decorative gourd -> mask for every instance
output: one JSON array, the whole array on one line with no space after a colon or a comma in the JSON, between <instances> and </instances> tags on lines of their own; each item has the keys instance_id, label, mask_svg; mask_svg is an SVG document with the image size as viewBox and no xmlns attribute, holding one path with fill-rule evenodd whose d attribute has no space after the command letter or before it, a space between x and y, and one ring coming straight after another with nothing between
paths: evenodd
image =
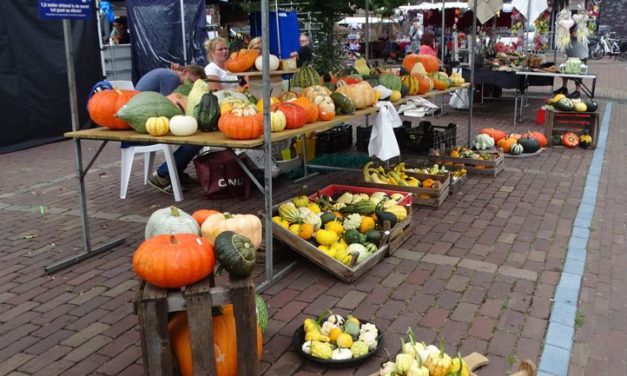
<instances>
[{"instance_id":1,"label":"decorative gourd","mask_svg":"<svg viewBox=\"0 0 627 376\"><path fill-rule=\"evenodd\" d=\"M407 54L403 60L402 65L408 72L412 71L414 65L418 62L422 64L424 68L427 73L433 73L438 71L440 67L440 60L436 57L430 55L416 54Z\"/></svg>"},{"instance_id":2,"label":"decorative gourd","mask_svg":"<svg viewBox=\"0 0 627 376\"><path fill-rule=\"evenodd\" d=\"M277 109L271 112L271 128L272 132L280 132L284 130L286 126L286 118L284 114L280 111Z\"/></svg>"},{"instance_id":3,"label":"decorative gourd","mask_svg":"<svg viewBox=\"0 0 627 376\"><path fill-rule=\"evenodd\" d=\"M269 70L272 71L278 70L279 66L279 60L277 56L270 54L269 57ZM255 60L255 66L258 71L262 71L263 69L263 60L262 62L263 57L262 56L258 56Z\"/></svg>"},{"instance_id":4,"label":"decorative gourd","mask_svg":"<svg viewBox=\"0 0 627 376\"><path fill-rule=\"evenodd\" d=\"M592 145L593 140L589 133L587 129L583 131L583 132L579 139L579 146L585 149L586 149Z\"/></svg>"},{"instance_id":5,"label":"decorative gourd","mask_svg":"<svg viewBox=\"0 0 627 376\"><path fill-rule=\"evenodd\" d=\"M535 131L531 132L532 131L528 132L528 136L537 140L542 148L547 146L548 144L548 140L544 134L540 132ZM522 138L524 136L522 136L518 138Z\"/></svg>"},{"instance_id":6,"label":"decorative gourd","mask_svg":"<svg viewBox=\"0 0 627 376\"><path fill-rule=\"evenodd\" d=\"M89 100L87 108L90 117L93 122L100 126L113 129L130 129L130 125L125 121L115 116L118 111L122 107L134 96L139 93L138 91L126 90L105 90L95 93Z\"/></svg>"},{"instance_id":7,"label":"decorative gourd","mask_svg":"<svg viewBox=\"0 0 627 376\"><path fill-rule=\"evenodd\" d=\"M435 90L439 90L439 91L448 89L448 86L447 81L438 79L439 78L434 78L433 81Z\"/></svg>"},{"instance_id":8,"label":"decorative gourd","mask_svg":"<svg viewBox=\"0 0 627 376\"><path fill-rule=\"evenodd\" d=\"M513 145L517 144L518 140L514 138L508 137L509 138L504 138L500 140L497 142L497 146L502 149L505 153L509 153Z\"/></svg>"},{"instance_id":9,"label":"decorative gourd","mask_svg":"<svg viewBox=\"0 0 627 376\"><path fill-rule=\"evenodd\" d=\"M562 135L562 145L569 148L573 148L577 146L579 143L579 137L575 134L572 132L567 132Z\"/></svg>"},{"instance_id":10,"label":"decorative gourd","mask_svg":"<svg viewBox=\"0 0 627 376\"><path fill-rule=\"evenodd\" d=\"M371 230L373 230L375 226L375 222L373 218L368 216L363 216L365 217L362 217L361 223L359 227L359 231L362 233L366 233Z\"/></svg>"},{"instance_id":11,"label":"decorative gourd","mask_svg":"<svg viewBox=\"0 0 627 376\"><path fill-rule=\"evenodd\" d=\"M220 115L220 108L217 97L212 92L206 93L202 96L200 103L197 104L193 113L193 117L197 119L198 127L201 131L206 132L214 131L218 130L218 122Z\"/></svg>"},{"instance_id":12,"label":"decorative gourd","mask_svg":"<svg viewBox=\"0 0 627 376\"><path fill-rule=\"evenodd\" d=\"M256 108L257 112L263 112L263 98L262 98L258 100L256 104ZM277 97L271 96L270 99L270 108L271 108L276 104L280 103L279 99Z\"/></svg>"},{"instance_id":13,"label":"decorative gourd","mask_svg":"<svg viewBox=\"0 0 627 376\"><path fill-rule=\"evenodd\" d=\"M383 226L385 221L389 221L390 223L390 228L394 227L398 221L396 216L392 213L387 212L383 210L383 203L387 200L382 200L377 206L375 210L375 214L380 225Z\"/></svg>"},{"instance_id":14,"label":"decorative gourd","mask_svg":"<svg viewBox=\"0 0 627 376\"><path fill-rule=\"evenodd\" d=\"M181 115L176 115L171 118L169 123L170 131L173 135L178 136L186 136L193 135L198 129L198 125L197 121L193 116Z\"/></svg>"},{"instance_id":15,"label":"decorative gourd","mask_svg":"<svg viewBox=\"0 0 627 376\"><path fill-rule=\"evenodd\" d=\"M299 96L298 94L292 91L288 91L281 93L278 98L280 102L291 102L296 100Z\"/></svg>"},{"instance_id":16,"label":"decorative gourd","mask_svg":"<svg viewBox=\"0 0 627 376\"><path fill-rule=\"evenodd\" d=\"M391 90L395 90L400 91L402 83L400 77L396 75L388 73L384 73L380 75L378 79L380 84Z\"/></svg>"},{"instance_id":17,"label":"decorative gourd","mask_svg":"<svg viewBox=\"0 0 627 376\"><path fill-rule=\"evenodd\" d=\"M515 144L511 147L510 152L513 155L519 155L523 153L524 151L524 149L522 145L518 144Z\"/></svg>"},{"instance_id":18,"label":"decorative gourd","mask_svg":"<svg viewBox=\"0 0 627 376\"><path fill-rule=\"evenodd\" d=\"M308 87L307 87L301 92L301 96L303 96L315 102L314 98L321 95L324 96L329 96L332 92L327 88L323 86L319 85L313 85Z\"/></svg>"},{"instance_id":19,"label":"decorative gourd","mask_svg":"<svg viewBox=\"0 0 627 376\"><path fill-rule=\"evenodd\" d=\"M338 239L338 235L333 231L325 230L321 229L316 232L315 238L318 243L322 245L325 245L329 246L336 242Z\"/></svg>"},{"instance_id":20,"label":"decorative gourd","mask_svg":"<svg viewBox=\"0 0 627 376\"><path fill-rule=\"evenodd\" d=\"M574 110L577 112L587 112L587 108L586 104L580 101L576 102L575 102L574 106Z\"/></svg>"},{"instance_id":21,"label":"decorative gourd","mask_svg":"<svg viewBox=\"0 0 627 376\"><path fill-rule=\"evenodd\" d=\"M138 93L134 96L117 112L116 117L125 121L136 131L142 133L147 133L145 126L148 118L163 116L170 118L176 115L182 115L182 110L164 96L156 92L147 91Z\"/></svg>"},{"instance_id":22,"label":"decorative gourd","mask_svg":"<svg viewBox=\"0 0 627 376\"><path fill-rule=\"evenodd\" d=\"M299 222L301 219L300 211L292 204L281 204L280 206L279 204L278 212L281 217L291 223Z\"/></svg>"},{"instance_id":23,"label":"decorative gourd","mask_svg":"<svg viewBox=\"0 0 627 376\"><path fill-rule=\"evenodd\" d=\"M233 306L229 304L221 306L221 314L213 317L213 346L209 349L213 348L216 361L216 372L217 376L238 376L236 321L233 311ZM171 341L171 346L179 365L182 376L193 376L192 359L191 340L187 315L187 311L176 312L168 324L168 329ZM263 353L263 338L261 329L258 325L256 332L257 340L257 357L260 361Z\"/></svg>"},{"instance_id":24,"label":"decorative gourd","mask_svg":"<svg viewBox=\"0 0 627 376\"><path fill-rule=\"evenodd\" d=\"M444 352L444 345L442 342L439 352L431 352L425 360L423 366L429 369L429 375L434 376L447 376L448 372L452 365L452 360L449 355Z\"/></svg>"},{"instance_id":25,"label":"decorative gourd","mask_svg":"<svg viewBox=\"0 0 627 376\"><path fill-rule=\"evenodd\" d=\"M412 76L414 77L418 80L419 84L418 94L424 94L434 89L434 82L429 76L425 75L415 75L417 76Z\"/></svg>"},{"instance_id":26,"label":"decorative gourd","mask_svg":"<svg viewBox=\"0 0 627 376\"><path fill-rule=\"evenodd\" d=\"M165 97L168 99L174 104L178 107L184 112L186 112L187 102L187 96L181 94L176 92L174 92Z\"/></svg>"},{"instance_id":27,"label":"decorative gourd","mask_svg":"<svg viewBox=\"0 0 627 376\"><path fill-rule=\"evenodd\" d=\"M321 85L323 82L321 77L309 64L304 64L300 69L300 71L293 74L291 80L291 87L297 87L306 88L313 85Z\"/></svg>"},{"instance_id":28,"label":"decorative gourd","mask_svg":"<svg viewBox=\"0 0 627 376\"><path fill-rule=\"evenodd\" d=\"M518 144L520 144L523 148L523 152L526 153L533 153L537 152L540 148L540 146L539 142L535 138L527 137L522 137L522 138L518 140Z\"/></svg>"},{"instance_id":29,"label":"decorative gourd","mask_svg":"<svg viewBox=\"0 0 627 376\"><path fill-rule=\"evenodd\" d=\"M248 115L241 116L233 110L232 112L223 114L219 117L218 126L219 130L225 134L228 138L245 140L259 138L263 133L263 117L261 113L255 113Z\"/></svg>"},{"instance_id":30,"label":"decorative gourd","mask_svg":"<svg viewBox=\"0 0 627 376\"><path fill-rule=\"evenodd\" d=\"M260 246L262 237L262 226L261 222L257 216L250 214L240 214L218 213L208 217L203 223L200 229L203 236L207 239L210 244L214 244L215 239L221 232L229 230L245 236L251 240L254 246L255 250Z\"/></svg>"},{"instance_id":31,"label":"decorative gourd","mask_svg":"<svg viewBox=\"0 0 627 376\"><path fill-rule=\"evenodd\" d=\"M268 310L267 305L263 298L257 294L255 296L256 312L257 318L257 322L263 334L267 330L268 324Z\"/></svg>"},{"instance_id":32,"label":"decorative gourd","mask_svg":"<svg viewBox=\"0 0 627 376\"><path fill-rule=\"evenodd\" d=\"M413 66L410 72L411 75L417 74L418 75L426 75L427 73L422 63L418 62L416 62Z\"/></svg>"},{"instance_id":33,"label":"decorative gourd","mask_svg":"<svg viewBox=\"0 0 627 376\"><path fill-rule=\"evenodd\" d=\"M562 98L554 104L555 109L562 111L573 111L574 109L574 105L572 101L570 99L566 98Z\"/></svg>"},{"instance_id":34,"label":"decorative gourd","mask_svg":"<svg viewBox=\"0 0 627 376\"><path fill-rule=\"evenodd\" d=\"M307 116L307 123L311 123L315 122L318 118L319 114L319 110L317 106L309 99L305 97L298 97L294 99L286 102L290 102L299 106L304 109Z\"/></svg>"},{"instance_id":35,"label":"decorative gourd","mask_svg":"<svg viewBox=\"0 0 627 376\"><path fill-rule=\"evenodd\" d=\"M475 149L480 150L485 150L493 147L494 145L494 139L490 136L486 134L479 134L474 137L474 142L473 142Z\"/></svg>"},{"instance_id":36,"label":"decorative gourd","mask_svg":"<svg viewBox=\"0 0 627 376\"><path fill-rule=\"evenodd\" d=\"M303 127L307 121L307 114L303 108L293 103L280 103L275 107L285 115L286 121L286 129L295 129Z\"/></svg>"},{"instance_id":37,"label":"decorative gourd","mask_svg":"<svg viewBox=\"0 0 627 376\"><path fill-rule=\"evenodd\" d=\"M146 223L145 234L145 239L147 239L157 235L168 234L190 233L198 236L201 234L199 225L193 217L187 213L174 206L169 206L171 207L156 210L151 215Z\"/></svg>"},{"instance_id":38,"label":"decorative gourd","mask_svg":"<svg viewBox=\"0 0 627 376\"><path fill-rule=\"evenodd\" d=\"M551 137L551 141L552 145L556 146L561 145L562 145L562 139L560 134L553 134Z\"/></svg>"},{"instance_id":39,"label":"decorative gourd","mask_svg":"<svg viewBox=\"0 0 627 376\"><path fill-rule=\"evenodd\" d=\"M259 56L259 50L255 49L241 49L240 51L232 53L226 61L225 66L228 71L236 73L248 71L255 63L256 58Z\"/></svg>"},{"instance_id":40,"label":"decorative gourd","mask_svg":"<svg viewBox=\"0 0 627 376\"><path fill-rule=\"evenodd\" d=\"M408 89L407 95L413 96L416 95L420 92L420 87L421 89L420 83L417 77L408 75L406 75L401 77L402 84Z\"/></svg>"},{"instance_id":41,"label":"decorative gourd","mask_svg":"<svg viewBox=\"0 0 627 376\"><path fill-rule=\"evenodd\" d=\"M169 119L166 117L152 117L147 120L146 125L146 129L149 135L157 137L162 136L168 134L169 130Z\"/></svg>"},{"instance_id":42,"label":"decorative gourd","mask_svg":"<svg viewBox=\"0 0 627 376\"><path fill-rule=\"evenodd\" d=\"M157 287L168 288L177 288L197 282L211 274L215 265L214 247L202 238L194 234L180 234L168 235L164 234L149 238L138 247L133 256L133 268L138 277Z\"/></svg>"},{"instance_id":43,"label":"decorative gourd","mask_svg":"<svg viewBox=\"0 0 627 376\"><path fill-rule=\"evenodd\" d=\"M398 205L393 205L383 210L387 212L394 214L398 220L399 221L401 221L407 218L408 214L407 210L404 206Z\"/></svg>"},{"instance_id":44,"label":"decorative gourd","mask_svg":"<svg viewBox=\"0 0 627 376\"><path fill-rule=\"evenodd\" d=\"M598 108L598 104L594 101L589 99L582 99L583 103L586 105L587 111L588 112L596 112Z\"/></svg>"},{"instance_id":45,"label":"decorative gourd","mask_svg":"<svg viewBox=\"0 0 627 376\"><path fill-rule=\"evenodd\" d=\"M351 99L345 95L338 92L334 92L330 96L334 103L336 110L344 114L352 114L355 110L355 106Z\"/></svg>"},{"instance_id":46,"label":"decorative gourd","mask_svg":"<svg viewBox=\"0 0 627 376\"><path fill-rule=\"evenodd\" d=\"M492 137L496 143L506 137L506 133L504 131L498 130L494 128L482 128L479 133L482 134L486 134Z\"/></svg>"},{"instance_id":47,"label":"decorative gourd","mask_svg":"<svg viewBox=\"0 0 627 376\"><path fill-rule=\"evenodd\" d=\"M192 213L192 217L195 219L199 226L201 226L204 221L211 215L215 214L219 214L220 212L215 210L209 209L199 209Z\"/></svg>"},{"instance_id":48,"label":"decorative gourd","mask_svg":"<svg viewBox=\"0 0 627 376\"><path fill-rule=\"evenodd\" d=\"M338 88L335 92L346 95L354 104L356 109L360 109L368 107L374 105L377 101L375 92L368 82L363 81L357 84L348 85Z\"/></svg>"},{"instance_id":49,"label":"decorative gourd","mask_svg":"<svg viewBox=\"0 0 627 376\"><path fill-rule=\"evenodd\" d=\"M245 236L232 231L222 231L215 239L214 245L217 258L221 266L232 276L241 277L245 277L250 275L254 269L256 254L256 249L251 240Z\"/></svg>"},{"instance_id":50,"label":"decorative gourd","mask_svg":"<svg viewBox=\"0 0 627 376\"><path fill-rule=\"evenodd\" d=\"M200 79L195 81L189 94L187 98L187 105L185 110L185 114L191 116L195 116L196 107L201 101L204 95L210 92L209 84Z\"/></svg>"}]
</instances>

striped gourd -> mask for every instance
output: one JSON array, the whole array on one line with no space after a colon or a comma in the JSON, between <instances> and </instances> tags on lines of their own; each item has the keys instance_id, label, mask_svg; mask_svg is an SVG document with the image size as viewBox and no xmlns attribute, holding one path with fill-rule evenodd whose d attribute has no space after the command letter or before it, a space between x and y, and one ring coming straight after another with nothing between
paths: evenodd
<instances>
[{"instance_id":1,"label":"striped gourd","mask_svg":"<svg viewBox=\"0 0 627 376\"><path fill-rule=\"evenodd\" d=\"M409 75L401 76L401 80L402 84L406 86L408 90L408 95L413 96L413 95L417 95L420 90L420 86L419 82L417 78Z\"/></svg>"},{"instance_id":2,"label":"striped gourd","mask_svg":"<svg viewBox=\"0 0 627 376\"><path fill-rule=\"evenodd\" d=\"M344 114L352 114L355 110L355 105L350 98L343 94L337 92L333 92L330 96L334 103L336 110L338 109Z\"/></svg>"},{"instance_id":3,"label":"striped gourd","mask_svg":"<svg viewBox=\"0 0 627 376\"><path fill-rule=\"evenodd\" d=\"M391 90L395 90L400 91L401 89L401 80L398 76L388 73L384 73L379 76L379 83L387 88Z\"/></svg>"},{"instance_id":4,"label":"striped gourd","mask_svg":"<svg viewBox=\"0 0 627 376\"><path fill-rule=\"evenodd\" d=\"M323 83L320 76L311 66L307 65L303 65L299 72L295 73L292 77L291 82L291 86L305 88L314 85L319 85Z\"/></svg>"}]
</instances>

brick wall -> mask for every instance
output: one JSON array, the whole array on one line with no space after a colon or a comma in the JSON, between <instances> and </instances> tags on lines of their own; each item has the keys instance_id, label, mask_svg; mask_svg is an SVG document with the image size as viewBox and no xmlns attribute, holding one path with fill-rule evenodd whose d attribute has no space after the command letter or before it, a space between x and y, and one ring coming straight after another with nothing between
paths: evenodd
<instances>
[{"instance_id":1,"label":"brick wall","mask_svg":"<svg viewBox=\"0 0 627 376\"><path fill-rule=\"evenodd\" d=\"M600 14L600 25L610 25L612 31L618 32L620 36L627 37L627 0L605 0L601 3Z\"/></svg>"}]
</instances>

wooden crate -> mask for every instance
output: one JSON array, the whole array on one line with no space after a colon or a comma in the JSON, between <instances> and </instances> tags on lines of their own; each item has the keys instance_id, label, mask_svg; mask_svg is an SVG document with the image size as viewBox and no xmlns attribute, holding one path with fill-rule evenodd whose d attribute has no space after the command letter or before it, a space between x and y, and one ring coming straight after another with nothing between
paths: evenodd
<instances>
[{"instance_id":1,"label":"wooden crate","mask_svg":"<svg viewBox=\"0 0 627 376\"><path fill-rule=\"evenodd\" d=\"M597 144L599 121L599 116L598 112L568 112L547 108L546 113L545 128L544 133L549 141L548 146L552 144L551 139L554 134L561 135L567 132L571 131L580 136L584 130L587 130L592 138L592 143L590 148L595 148Z\"/></svg>"},{"instance_id":2,"label":"wooden crate","mask_svg":"<svg viewBox=\"0 0 627 376\"><path fill-rule=\"evenodd\" d=\"M362 178L360 184L364 186L386 189L393 189L413 193L412 202L415 205L429 206L437 208L441 206L449 194L450 178L450 173L435 175L418 174L406 172L407 176L412 176L421 181L429 178L440 181L441 185L439 189L431 189L420 187L411 187L396 185L367 182Z\"/></svg>"},{"instance_id":3,"label":"wooden crate","mask_svg":"<svg viewBox=\"0 0 627 376\"><path fill-rule=\"evenodd\" d=\"M487 151L486 153L490 155L491 160L477 160L469 158L457 158L441 155L433 155L429 156L429 161L445 166L447 169L451 166L463 165L469 174L473 174L493 177L498 175L505 167L505 162L504 153L501 151Z\"/></svg>"},{"instance_id":4,"label":"wooden crate","mask_svg":"<svg viewBox=\"0 0 627 376\"><path fill-rule=\"evenodd\" d=\"M260 370L256 352L247 349L257 349L256 324L255 287L251 277L243 278L231 278L228 288L222 287L214 287L213 278L209 277L201 281L178 290L159 288L145 282L140 285L134 303L134 308L139 320L140 334L142 346L142 356L145 375L158 376L179 374L174 368L174 362L168 330L168 318L170 312L187 311L190 333L194 375L216 375L216 360L214 354L213 338L212 307L231 303L235 313L238 349L238 370L240 375L258 375Z\"/></svg>"}]
</instances>

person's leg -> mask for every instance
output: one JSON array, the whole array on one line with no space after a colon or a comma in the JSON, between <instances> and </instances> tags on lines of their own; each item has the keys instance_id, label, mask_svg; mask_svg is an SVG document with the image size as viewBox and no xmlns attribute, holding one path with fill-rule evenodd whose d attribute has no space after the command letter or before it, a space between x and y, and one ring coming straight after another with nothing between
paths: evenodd
<instances>
[{"instance_id":1,"label":"person's leg","mask_svg":"<svg viewBox=\"0 0 627 376\"><path fill-rule=\"evenodd\" d=\"M173 155L176 165L176 167L180 177L188 165L198 153L202 148L202 146L192 145L182 145L175 151L174 151ZM160 177L169 177L169 173L168 171L167 164L163 163L157 168L157 172Z\"/></svg>"},{"instance_id":2,"label":"person's leg","mask_svg":"<svg viewBox=\"0 0 627 376\"><path fill-rule=\"evenodd\" d=\"M567 78L562 78L562 86L553 92L555 94L567 94L568 92L567 86L568 80Z\"/></svg>"}]
</instances>

